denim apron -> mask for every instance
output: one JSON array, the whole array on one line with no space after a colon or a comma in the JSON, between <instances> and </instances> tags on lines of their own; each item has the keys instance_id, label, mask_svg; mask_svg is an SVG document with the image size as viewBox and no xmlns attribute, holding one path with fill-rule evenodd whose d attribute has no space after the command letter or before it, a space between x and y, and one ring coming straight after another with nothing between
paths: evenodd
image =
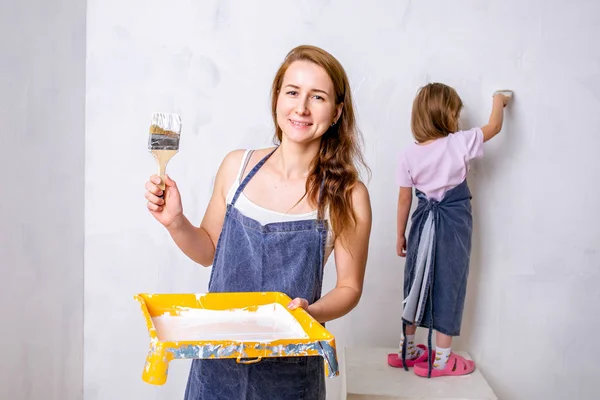
<instances>
[{"instance_id":1,"label":"denim apron","mask_svg":"<svg viewBox=\"0 0 600 400\"><path fill-rule=\"evenodd\" d=\"M217 244L209 285L209 292L257 292L274 291L283 292L293 299L297 297L304 298L311 304L320 298L323 274L323 265L327 232L327 222L321 218L310 220L272 223L265 225L240 213L235 207L236 201L248 183L271 155L272 151L255 166L241 183L227 208L222 231ZM323 358L319 356L298 357L265 358L255 363L245 363L243 358L240 363L235 359L193 359L185 393L185 400L285 400L325 400L325 375Z\"/></svg>"},{"instance_id":2,"label":"denim apron","mask_svg":"<svg viewBox=\"0 0 600 400\"><path fill-rule=\"evenodd\" d=\"M407 324L429 328L428 343L430 372L432 365L431 343L432 329L450 336L459 336L460 332L469 268L472 232L471 194L466 181L447 191L441 201L430 199L421 191L416 190L418 205L411 219L412 223L409 234L404 279L404 305L402 318L404 334ZM406 341L404 341L402 352L402 361L406 355Z\"/></svg>"}]
</instances>

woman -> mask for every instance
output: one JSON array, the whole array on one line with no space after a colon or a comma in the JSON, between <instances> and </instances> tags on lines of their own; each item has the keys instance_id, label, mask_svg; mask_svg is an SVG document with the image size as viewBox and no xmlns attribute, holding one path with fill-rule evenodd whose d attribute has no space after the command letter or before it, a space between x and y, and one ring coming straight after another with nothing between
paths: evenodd
<instances>
[{"instance_id":1,"label":"woman","mask_svg":"<svg viewBox=\"0 0 600 400\"><path fill-rule=\"evenodd\" d=\"M358 144L359 135L356 125L350 89L346 73L338 61L324 50L310 46L300 46L289 52L276 74L272 87L272 114L275 125L276 147L251 151L233 151L225 157L218 171L213 194L200 227L194 227L183 214L180 196L176 183L167 176L164 197L158 186L160 178L154 174L146 184L148 208L153 216L166 227L177 245L191 259L205 266L213 265L209 286L209 292L270 291L284 292L292 298L291 309L301 307L322 323L341 317L353 309L361 298L371 226L371 208L367 188L360 182L355 162L364 164ZM235 359L193 360L185 397L189 400L214 399L325 399L324 366L322 357L266 358L256 364L240 364ZM336 287L321 298L323 267L334 250L337 275Z\"/></svg>"}]
</instances>

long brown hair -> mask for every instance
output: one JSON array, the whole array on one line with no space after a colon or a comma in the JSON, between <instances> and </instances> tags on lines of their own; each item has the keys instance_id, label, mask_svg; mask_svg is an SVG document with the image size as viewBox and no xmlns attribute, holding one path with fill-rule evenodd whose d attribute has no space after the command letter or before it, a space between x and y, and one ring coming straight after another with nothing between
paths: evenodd
<instances>
[{"instance_id":1,"label":"long brown hair","mask_svg":"<svg viewBox=\"0 0 600 400\"><path fill-rule=\"evenodd\" d=\"M413 135L417 142L421 143L433 139L441 138L458 131L458 125L459 115L463 105L462 101L455 90L451 87L441 83L430 83L420 89L413 103L411 122L411 127Z\"/></svg>"},{"instance_id":2,"label":"long brown hair","mask_svg":"<svg viewBox=\"0 0 600 400\"><path fill-rule=\"evenodd\" d=\"M285 74L290 65L296 61L308 61L322 67L327 73L333 83L336 105L343 104L341 115L337 122L327 130L321 139L320 148L311 165L310 171L306 184L306 193L310 202L318 205L318 214L323 217L325 208L329 206L330 218L334 232L345 241L346 233L356 225L356 216L354 212L352 200L352 191L360 177L356 165L360 164L368 171L361 149L362 138L357 126L349 82L345 71L339 61L330 54L322 49L314 46L302 45L291 50L287 55L276 74L272 86L271 94L272 116L275 127L275 144L282 142L282 131L277 122L276 110L278 95ZM321 203L318 199L322 182L324 182Z\"/></svg>"}]
</instances>

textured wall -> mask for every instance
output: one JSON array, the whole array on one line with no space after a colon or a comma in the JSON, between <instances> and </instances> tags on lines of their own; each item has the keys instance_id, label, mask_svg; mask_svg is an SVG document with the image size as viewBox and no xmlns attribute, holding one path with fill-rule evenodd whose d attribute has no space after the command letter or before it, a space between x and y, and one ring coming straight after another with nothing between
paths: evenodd
<instances>
[{"instance_id":1,"label":"textured wall","mask_svg":"<svg viewBox=\"0 0 600 400\"><path fill-rule=\"evenodd\" d=\"M168 168L181 187L186 214L198 224L209 198L212 179L223 156L231 149L263 146L270 142L272 130L268 108L269 85L280 61L290 48L303 42L322 46L340 59L350 76L373 177L369 183L374 213L372 242L363 301L352 314L329 325L341 346L348 344L391 346L398 344L403 261L395 257L396 153L410 142L409 121L411 103L417 87L429 81L442 81L455 87L465 102L463 125L482 124L488 119L493 89L509 87L517 91L501 135L486 145L486 157L475 165L469 180L474 194L475 240L463 336L457 345L469 350L501 399L591 398L592 358L575 356L587 352L584 339L598 328L598 265L599 213L594 204L599 193L600 161L596 158L599 145L600 51L598 45L600 4L590 1L431 1L425 2L379 1L370 5L363 1L179 1L175 2L94 0L88 1L86 140L85 399L170 399L182 396L189 365L185 361L172 362L168 384L153 388L140 379L149 340L132 294L140 292L205 292L210 270L195 265L181 254L164 231L145 210L143 183L156 167L146 148L149 117L155 111L180 112L184 122L180 151ZM334 285L334 265L327 265L326 287ZM341 379L330 381L330 394L338 393ZM554 368L577 362L577 370Z\"/></svg>"},{"instance_id":2,"label":"textured wall","mask_svg":"<svg viewBox=\"0 0 600 400\"><path fill-rule=\"evenodd\" d=\"M73 0L39 1L25 0L0 3L0 131L2 178L0 188L0 298L1 305L0 338L2 353L0 360L0 400L82 400L83 358L84 143L85 61L85 1Z\"/></svg>"}]
</instances>

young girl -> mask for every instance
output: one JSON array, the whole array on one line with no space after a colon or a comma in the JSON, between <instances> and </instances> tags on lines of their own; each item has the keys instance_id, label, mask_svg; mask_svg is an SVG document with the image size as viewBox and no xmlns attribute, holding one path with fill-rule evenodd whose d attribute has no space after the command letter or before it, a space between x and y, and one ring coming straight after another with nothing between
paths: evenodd
<instances>
[{"instance_id":1,"label":"young girl","mask_svg":"<svg viewBox=\"0 0 600 400\"><path fill-rule=\"evenodd\" d=\"M397 251L399 256L406 257L404 284L403 336L400 345L400 354L394 353L388 355L388 364L395 367L413 367L418 376L434 377L448 375L463 375L471 373L475 367L475 363L451 352L452 336L460 336L460 330L468 275L472 233L471 196L466 180L470 160L483 156L483 144L501 131L503 120L503 109L510 98L499 93L494 95L491 115L487 126L459 132L458 124L462 101L454 89L441 83L431 83L421 89L413 103L411 127L416 142L408 147L400 156L398 176L399 191L397 225ZM418 206L413 214L408 244L405 238L405 232L412 199L412 186L417 190ZM418 326L429 328L428 347L415 344L415 333ZM432 329L436 331L436 350L432 353L431 346Z\"/></svg>"}]
</instances>

